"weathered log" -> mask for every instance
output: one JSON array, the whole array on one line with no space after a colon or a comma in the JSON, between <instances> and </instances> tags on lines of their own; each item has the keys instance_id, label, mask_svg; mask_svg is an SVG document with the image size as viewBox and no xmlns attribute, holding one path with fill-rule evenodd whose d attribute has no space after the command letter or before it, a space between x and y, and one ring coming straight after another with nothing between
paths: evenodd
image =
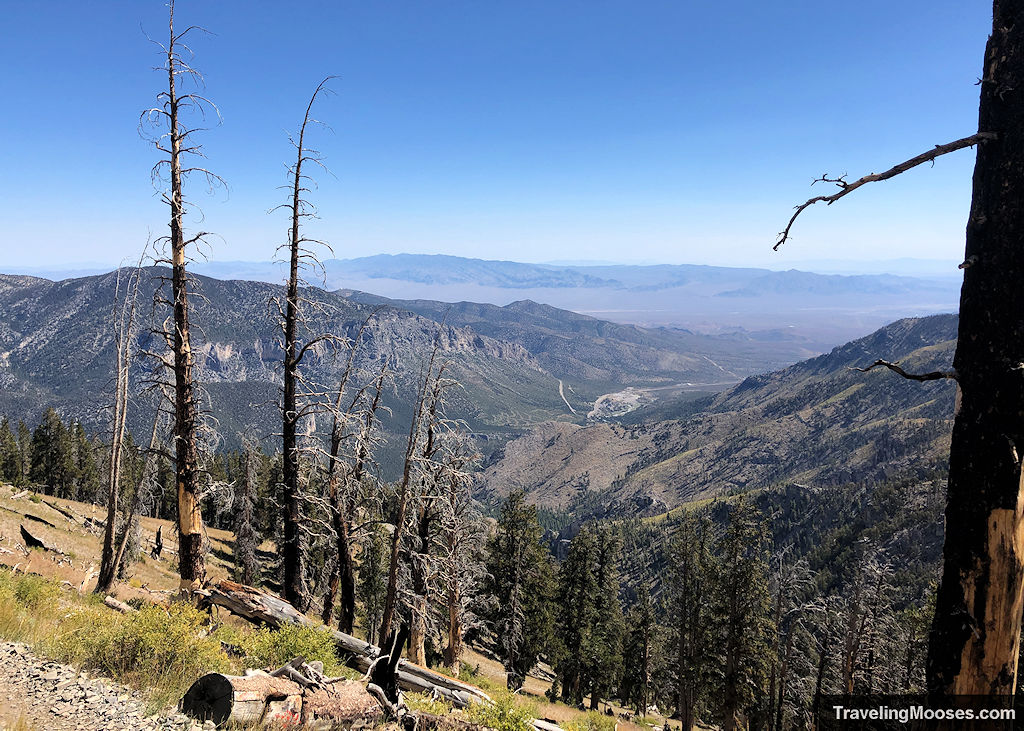
<instances>
[{"instance_id":1,"label":"weathered log","mask_svg":"<svg viewBox=\"0 0 1024 731\"><path fill-rule=\"evenodd\" d=\"M201 593L209 603L222 607L253 622L276 628L289 624L312 625L316 624L283 599L256 588L229 581L221 581ZM475 700L490 702L489 696L481 690L471 685L419 666L402 659L397 666L398 687L409 692L435 693L459 708L464 708ZM349 655L349 661L352 666L364 673L369 670L374 660L382 655L380 648L350 635L325 628L330 631L338 648Z\"/></svg>"},{"instance_id":2,"label":"weathered log","mask_svg":"<svg viewBox=\"0 0 1024 731\"><path fill-rule=\"evenodd\" d=\"M301 686L287 679L275 677L263 672L256 672L245 676L229 676L218 673L211 673L202 677L191 686L181 701L181 709L184 714L203 721L211 720L219 726L229 723L248 724L275 722L295 725L301 718L303 699L303 690Z\"/></svg>"},{"instance_id":3,"label":"weathered log","mask_svg":"<svg viewBox=\"0 0 1024 731\"><path fill-rule=\"evenodd\" d=\"M108 607L123 614L130 614L137 613L137 610L129 605L122 602L109 595L104 598L103 603Z\"/></svg>"},{"instance_id":4,"label":"weathered log","mask_svg":"<svg viewBox=\"0 0 1024 731\"><path fill-rule=\"evenodd\" d=\"M373 725L382 718L383 712L380 705L366 689L364 685L357 681L346 680L327 684L307 690L303 697L302 720L307 727L316 728L321 724L326 728L335 729L339 723L349 727L361 721L368 726Z\"/></svg>"}]
</instances>

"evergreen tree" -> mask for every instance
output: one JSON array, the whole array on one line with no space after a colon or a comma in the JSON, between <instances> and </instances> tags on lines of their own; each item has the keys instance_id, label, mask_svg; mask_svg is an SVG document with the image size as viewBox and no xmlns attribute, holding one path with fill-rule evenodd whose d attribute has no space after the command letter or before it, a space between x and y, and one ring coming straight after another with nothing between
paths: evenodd
<instances>
[{"instance_id":1,"label":"evergreen tree","mask_svg":"<svg viewBox=\"0 0 1024 731\"><path fill-rule=\"evenodd\" d=\"M651 700L651 682L653 673L652 650L657 630L655 614L655 605L650 595L648 584L645 579L640 585L636 603L628 613L627 622L629 629L629 636L625 646L623 662L623 674L621 690L621 700L630 706L640 715L646 714Z\"/></svg>"},{"instance_id":2,"label":"evergreen tree","mask_svg":"<svg viewBox=\"0 0 1024 731\"><path fill-rule=\"evenodd\" d=\"M598 588L594 571L595 537L591 529L585 528L572 540L566 559L559 569L558 636L560 643L556 668L563 698L568 703L580 707L587 692L587 660L591 652L593 641L591 634L596 611L595 600Z\"/></svg>"},{"instance_id":3,"label":"evergreen tree","mask_svg":"<svg viewBox=\"0 0 1024 731\"><path fill-rule=\"evenodd\" d=\"M32 482L44 485L44 493L66 497L74 477L74 463L69 433L59 415L52 407L45 412L42 420L32 434L31 443L31 464L29 476Z\"/></svg>"},{"instance_id":4,"label":"evergreen tree","mask_svg":"<svg viewBox=\"0 0 1024 731\"><path fill-rule=\"evenodd\" d=\"M621 676L623 636L625 631L619 595L619 580L617 563L621 542L609 527L596 530L594 549L594 578L595 588L593 625L590 632L589 652L586 659L586 673L590 689L590 708L596 710L601 700L610 696L616 687Z\"/></svg>"},{"instance_id":5,"label":"evergreen tree","mask_svg":"<svg viewBox=\"0 0 1024 731\"><path fill-rule=\"evenodd\" d=\"M100 483L98 466L96 462L93 446L88 437L83 426L79 421L74 423L71 438L75 464L75 483L72 495L73 499L91 502L96 501L99 497Z\"/></svg>"},{"instance_id":6,"label":"evergreen tree","mask_svg":"<svg viewBox=\"0 0 1024 731\"><path fill-rule=\"evenodd\" d=\"M508 688L516 690L520 688L528 672L533 668L548 645L553 626L551 602L554 590L553 572L547 550L541 543L543 531L538 521L536 507L525 503L525 493L518 491L511 494L502 506L496 531L487 545L485 592L493 599L488 621L498 642L498 655L506 671Z\"/></svg>"},{"instance_id":7,"label":"evergreen tree","mask_svg":"<svg viewBox=\"0 0 1024 731\"><path fill-rule=\"evenodd\" d=\"M669 547L669 561L665 602L673 638L676 682L675 705L683 731L689 731L695 724L699 714L705 711L716 663L711 610L712 593L710 584L714 570L714 561L711 550L710 521L705 517L686 514Z\"/></svg>"},{"instance_id":8,"label":"evergreen tree","mask_svg":"<svg viewBox=\"0 0 1024 731\"><path fill-rule=\"evenodd\" d=\"M768 570L766 558L767 534L765 522L754 504L741 497L730 513L727 526L718 546L720 566L715 589L714 620L719 633L718 641L723 653L721 688L719 699L723 730L732 731L742 727L741 716L758 712L756 690L766 686L767 676L766 661L770 654L771 596L767 580Z\"/></svg>"},{"instance_id":9,"label":"evergreen tree","mask_svg":"<svg viewBox=\"0 0 1024 731\"><path fill-rule=\"evenodd\" d=\"M259 471L261 460L256 448L248 443L240 459L239 473L235 481L234 520L235 545L234 550L234 572L236 580L243 584L256 586L258 578L257 548L260 542L255 523L255 504L260 475Z\"/></svg>"},{"instance_id":10,"label":"evergreen tree","mask_svg":"<svg viewBox=\"0 0 1024 731\"><path fill-rule=\"evenodd\" d=\"M31 443L32 435L24 421L19 420L17 431L17 438L21 475L15 484L24 485L28 483L30 478L31 460Z\"/></svg>"},{"instance_id":11,"label":"evergreen tree","mask_svg":"<svg viewBox=\"0 0 1024 731\"><path fill-rule=\"evenodd\" d=\"M0 478L15 485L20 484L22 473L17 441L11 430L9 420L5 417L0 424Z\"/></svg>"}]
</instances>

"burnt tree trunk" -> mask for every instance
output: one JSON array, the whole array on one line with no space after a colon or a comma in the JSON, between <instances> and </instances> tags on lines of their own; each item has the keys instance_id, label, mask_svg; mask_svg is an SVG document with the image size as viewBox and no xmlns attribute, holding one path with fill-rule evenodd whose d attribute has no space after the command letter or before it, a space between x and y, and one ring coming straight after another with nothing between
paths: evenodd
<instances>
[{"instance_id":1,"label":"burnt tree trunk","mask_svg":"<svg viewBox=\"0 0 1024 731\"><path fill-rule=\"evenodd\" d=\"M322 80L311 97L306 109L296 145L297 151L296 163L291 169L291 183L290 200L286 206L290 213L290 227L288 233L289 275L287 284L283 328L284 341L282 423L282 501L284 508L282 559L284 572L283 593L287 600L305 609L307 605L303 560L301 469L297 435L299 421L302 415L298 399L299 366L307 350L315 343L326 338L321 336L309 340L300 348L298 344L298 330L300 315L299 275L302 258L315 260L315 256L303 248L304 244L317 243L301 235L301 220L314 214L308 210L309 203L302 198L304 187L303 164L308 161L319 162L319 156L305 147L305 137L313 105L330 78Z\"/></svg>"},{"instance_id":2,"label":"burnt tree trunk","mask_svg":"<svg viewBox=\"0 0 1024 731\"><path fill-rule=\"evenodd\" d=\"M1024 367L1024 217L1024 4L1018 0L995 0L993 30L986 49L980 96L979 132L994 133L996 138L978 146L971 209L967 226L964 281L961 293L958 346L953 362L960 386L960 405L955 420L951 445L943 568L929 642L927 678L929 692L938 696L949 694L1012 694L1015 688L1022 610L1022 581L1024 577L1024 499L1021 488L1021 454L1024 449Z\"/></svg>"},{"instance_id":3,"label":"burnt tree trunk","mask_svg":"<svg viewBox=\"0 0 1024 731\"><path fill-rule=\"evenodd\" d=\"M301 177L304 137L306 124L304 120L299 136L297 161L294 171L291 208L291 227L289 233L289 273L285 306L282 422L282 486L284 514L282 557L284 574L283 589L284 598L300 606L304 597L303 568L302 564L300 470L297 440L298 415L297 394L298 366L297 330L298 322L298 297Z\"/></svg>"},{"instance_id":4,"label":"burnt tree trunk","mask_svg":"<svg viewBox=\"0 0 1024 731\"><path fill-rule=\"evenodd\" d=\"M203 523L200 501L200 477L198 443L198 417L193 370L194 356L191 347L187 273L183 218L185 213L182 180L183 133L179 121L179 100L176 83L180 68L178 36L174 32L172 2L169 19L170 43L167 50L168 91L167 99L170 176L170 237L172 272L173 322L172 344L175 397L174 420L175 474L178 514L180 587L183 593L189 593L205 582L205 564L203 548Z\"/></svg>"}]
</instances>

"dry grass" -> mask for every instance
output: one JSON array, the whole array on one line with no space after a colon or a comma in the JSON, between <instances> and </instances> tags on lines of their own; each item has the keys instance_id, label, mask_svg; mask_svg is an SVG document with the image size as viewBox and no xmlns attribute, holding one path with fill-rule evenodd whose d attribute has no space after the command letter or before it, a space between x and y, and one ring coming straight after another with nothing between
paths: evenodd
<instances>
[{"instance_id":1,"label":"dry grass","mask_svg":"<svg viewBox=\"0 0 1024 731\"><path fill-rule=\"evenodd\" d=\"M79 522L71 521L48 503L54 504L79 516L103 519L104 513L99 506L47 496L12 498L18 491L8 486L0 486L0 546L10 553L0 552L0 576L6 573L4 567L40 575L63 587L58 601L42 602L36 611L28 612L16 601L6 601L0 595L0 636L38 646L45 654L47 641L58 634L58 625L66 621L75 608L86 607L102 616L113 613L98 604L98 599L89 593L95 585L95 571L98 567L102 536L91 532ZM173 538L175 531L171 521L142 517L144 559L134 566L131 580L116 587L115 594L122 599L140 598L146 602L167 605L178 587ZM515 696L515 703L540 718L547 718L564 726L583 723L587 713L561 703L550 703L545 696L551 682L531 674L526 679L521 693ZM499 692L505 688L506 676L502 664L468 647L462 660L478 673L471 681L487 692ZM233 538L231 532L210 529L209 534L212 550L206 567L213 580L229 577ZM152 677L126 675L122 680L138 687L146 685L158 705L173 699L184 679L161 683L164 687L152 687ZM18 548L21 542L19 527L22 522L35 535L67 554L63 556L40 550L31 550L27 555ZM250 635L253 629L245 621L222 612L218 619L238 635ZM165 546L164 557L156 562L148 555L159 526L162 530ZM649 731L649 727L619 721L620 731ZM28 519L28 514L52 523L56 528ZM90 574L81 596L78 591ZM238 644L239 637L231 637L232 644ZM60 654L51 645L50 654Z\"/></svg>"},{"instance_id":2,"label":"dry grass","mask_svg":"<svg viewBox=\"0 0 1024 731\"><path fill-rule=\"evenodd\" d=\"M79 516L102 520L106 512L96 505L31 493L19 499L12 498L18 491L9 486L0 486L0 546L11 553L0 552L0 565L46 576L59 582L66 581L78 590L88 575L85 591L94 589L101 551L102 533L92 532L79 522L72 521L51 505L56 505ZM143 517L141 521L144 558L133 567L130 581L119 586L117 593L120 598L142 597L149 601L159 600L162 593L176 591L178 587L174 538L175 530L171 521ZM212 552L207 561L207 572L213 580L227 578L230 572L233 536L229 531L208 529ZM34 535L63 552L66 556L35 550L26 555L19 547L22 543L19 527L22 523ZM165 550L161 559L154 561L149 555L158 527L162 527ZM51 527L26 516L41 518L57 527Z\"/></svg>"}]
</instances>

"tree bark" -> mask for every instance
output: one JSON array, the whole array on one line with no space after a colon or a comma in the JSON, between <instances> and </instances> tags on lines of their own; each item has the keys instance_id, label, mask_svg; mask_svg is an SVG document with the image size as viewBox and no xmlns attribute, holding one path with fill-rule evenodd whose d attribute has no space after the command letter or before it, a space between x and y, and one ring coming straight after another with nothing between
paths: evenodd
<instances>
[{"instance_id":1,"label":"tree bark","mask_svg":"<svg viewBox=\"0 0 1024 731\"><path fill-rule=\"evenodd\" d=\"M286 599L295 604L301 604L304 596L303 568L302 564L300 470L297 440L298 413L297 398L298 361L297 336L298 310L298 289L301 189L304 136L309 113L308 109L299 136L297 162L294 170L291 209L291 227L289 233L289 276L287 285L284 330L283 392L282 415L282 443L283 455L282 472L284 516L282 554L284 574L283 592Z\"/></svg>"},{"instance_id":2,"label":"tree bark","mask_svg":"<svg viewBox=\"0 0 1024 731\"><path fill-rule=\"evenodd\" d=\"M179 46L173 23L173 4L171 2L169 20L170 41L167 51L170 185L170 234L174 331L172 341L175 396L174 427L175 459L175 476L178 512L180 590L187 595L205 582L205 563L203 547L203 522L199 497L200 481L198 444L198 417L193 370L194 356L191 348L186 255L183 223L184 213L182 166L182 132L179 120L179 100L176 84Z\"/></svg>"},{"instance_id":3,"label":"tree bark","mask_svg":"<svg viewBox=\"0 0 1024 731\"><path fill-rule=\"evenodd\" d=\"M964 281L961 293L958 343L953 365L962 391L951 443L943 569L929 641L927 668L928 691L934 696L953 694L1013 694L1016 682L1024 574L1024 498L1022 492L1021 452L1024 448L1024 275L1024 89L1024 4L1018 0L995 0L993 30L987 45L981 84L978 130L995 134L996 138L978 146L971 210L967 226Z\"/></svg>"}]
</instances>

